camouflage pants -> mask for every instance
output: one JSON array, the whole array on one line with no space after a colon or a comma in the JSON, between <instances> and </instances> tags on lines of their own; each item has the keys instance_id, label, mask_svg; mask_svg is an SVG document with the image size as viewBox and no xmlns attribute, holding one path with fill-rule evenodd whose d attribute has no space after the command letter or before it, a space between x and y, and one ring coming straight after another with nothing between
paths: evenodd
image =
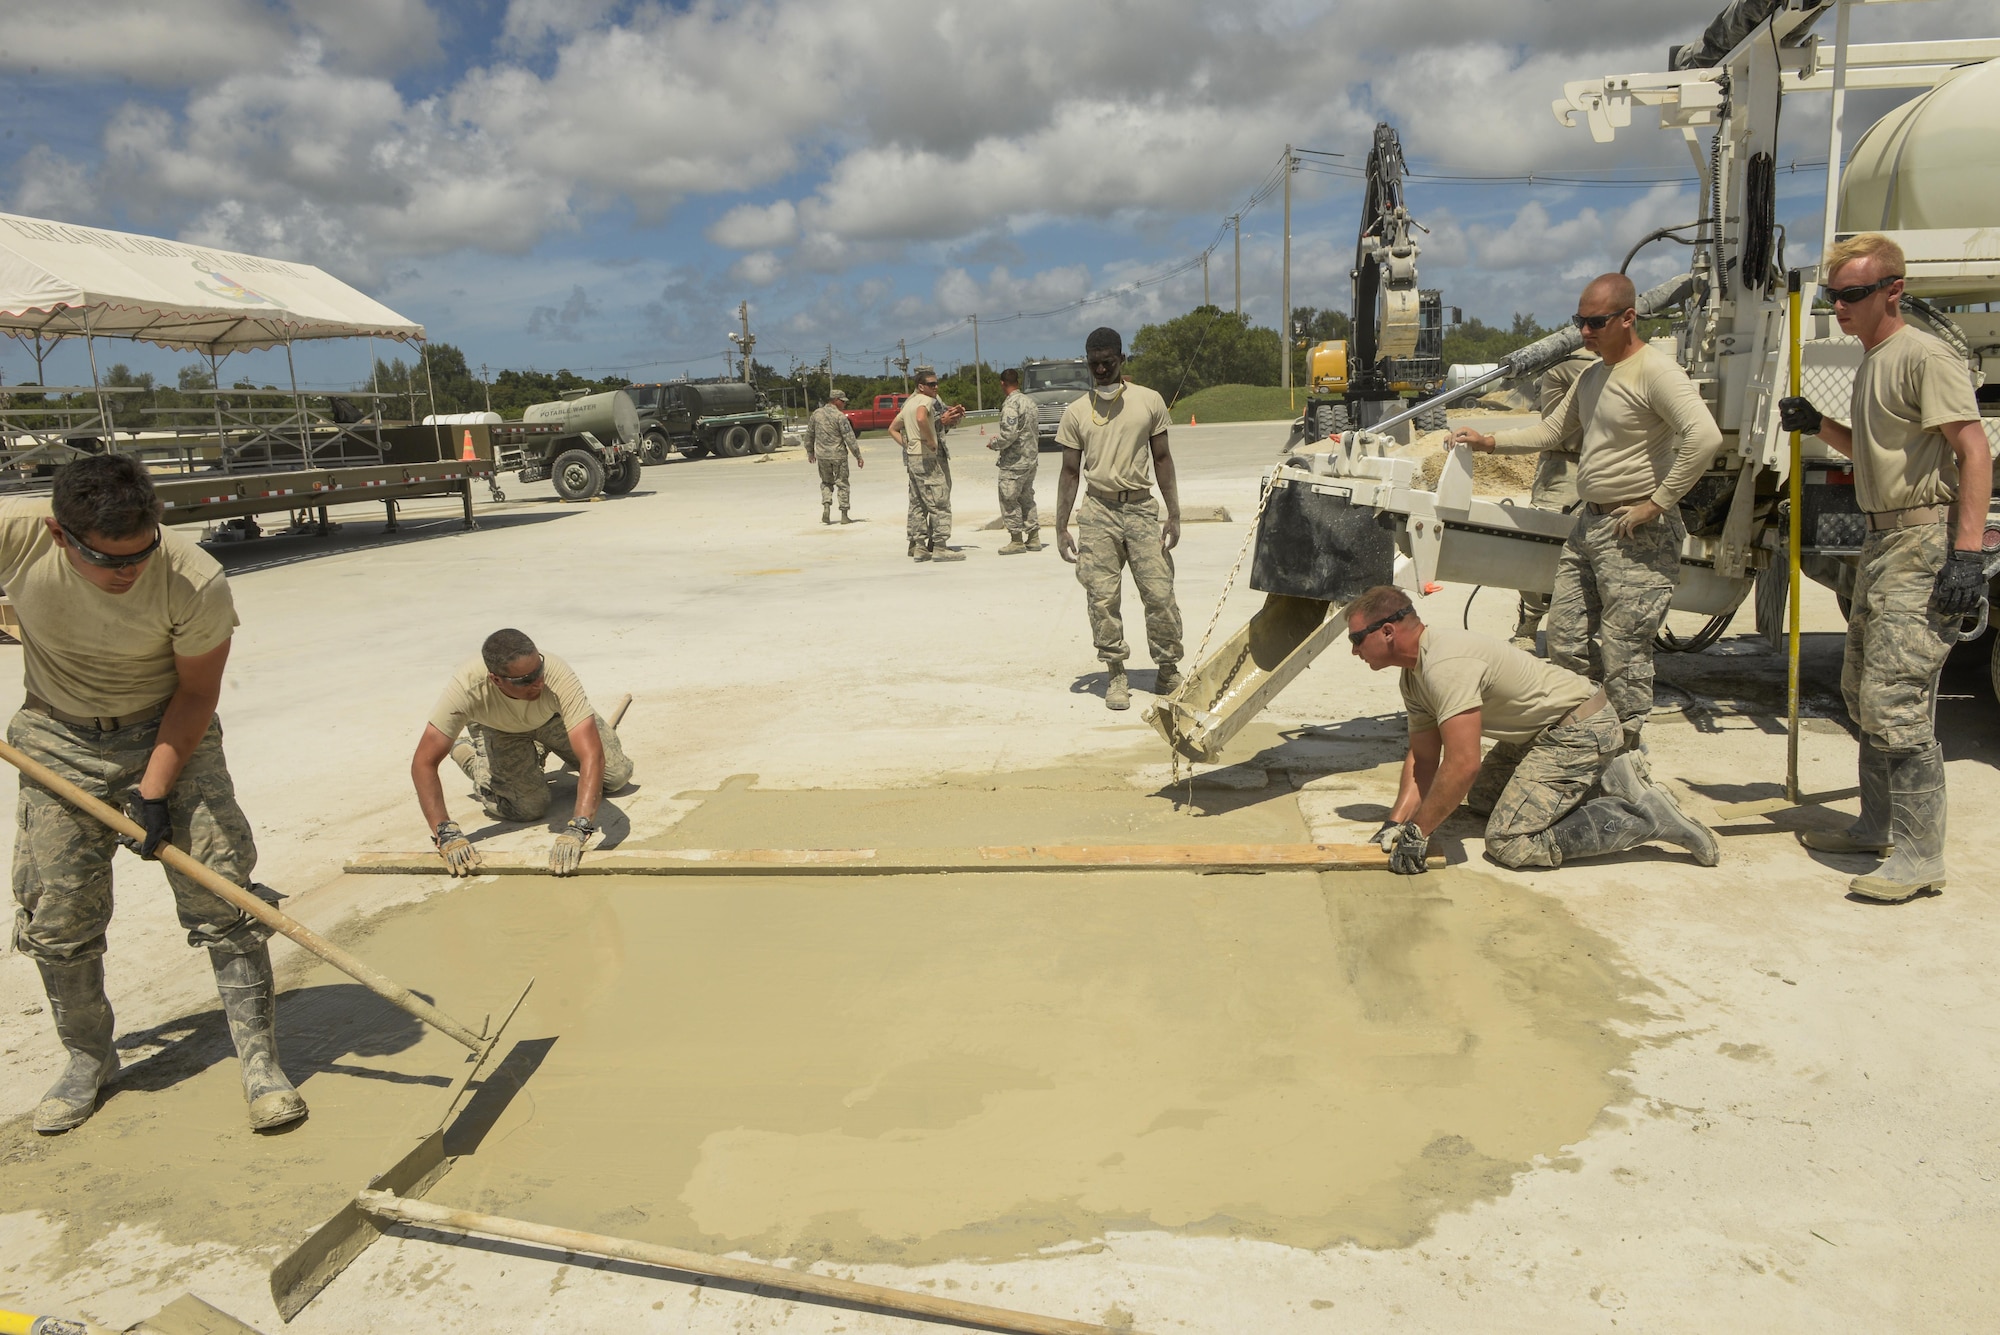
<instances>
[{"instance_id":1,"label":"camouflage pants","mask_svg":"<svg viewBox=\"0 0 2000 1335\"><path fill-rule=\"evenodd\" d=\"M1603 684L1617 717L1634 731L1643 724L1653 705L1653 638L1664 620L1677 586L1680 554L1686 530L1675 508L1626 539L1615 535L1612 515L1599 515L1585 505L1563 547L1548 615L1547 644L1549 662Z\"/></svg>"},{"instance_id":2,"label":"camouflage pants","mask_svg":"<svg viewBox=\"0 0 2000 1335\"><path fill-rule=\"evenodd\" d=\"M906 532L910 543L937 551L946 550L952 532L951 481L948 456L941 445L936 455L904 454L909 486Z\"/></svg>"},{"instance_id":3,"label":"camouflage pants","mask_svg":"<svg viewBox=\"0 0 2000 1335\"><path fill-rule=\"evenodd\" d=\"M17 903L14 948L40 961L80 960L103 955L113 910L114 832L24 777L20 781L12 884ZM220 723L212 721L168 796L173 843L232 883L248 888L257 857L251 826L238 805L224 755ZM17 711L8 729L8 742L121 811L144 773L157 739L157 720L109 732L65 724L35 710ZM270 930L172 868L163 868L190 944L246 954L267 938Z\"/></svg>"},{"instance_id":4,"label":"camouflage pants","mask_svg":"<svg viewBox=\"0 0 2000 1335\"><path fill-rule=\"evenodd\" d=\"M1497 743L1475 782L1474 793L1489 779L1488 768L1505 773L1486 826L1486 851L1495 861L1510 868L1559 866L1562 860L1551 833L1552 827L1586 798L1607 765L1623 746L1623 731L1615 711L1607 705L1586 719L1550 726L1529 745Z\"/></svg>"},{"instance_id":5,"label":"camouflage pants","mask_svg":"<svg viewBox=\"0 0 2000 1335\"><path fill-rule=\"evenodd\" d=\"M1026 466L1000 467L997 480L1001 519L1009 534L1024 534L1039 528L1039 516L1034 493L1037 470L1037 463L1031 460Z\"/></svg>"},{"instance_id":6,"label":"camouflage pants","mask_svg":"<svg viewBox=\"0 0 2000 1335\"><path fill-rule=\"evenodd\" d=\"M1149 651L1155 665L1178 664L1183 654L1181 615L1174 594L1174 566L1171 554L1162 548L1158 504L1153 498L1109 505L1087 492L1078 506L1077 577L1085 590L1088 615L1098 659L1109 664L1122 664L1129 655L1121 613L1123 572L1129 566L1144 607Z\"/></svg>"},{"instance_id":7,"label":"camouflage pants","mask_svg":"<svg viewBox=\"0 0 2000 1335\"><path fill-rule=\"evenodd\" d=\"M1928 607L1936 573L1947 559L1951 541L1945 524L1870 533L1864 541L1849 617L1842 671L1842 692L1851 719L1884 753L1905 754L1925 749L1935 741L1931 712L1931 686L1951 647L1941 634L1942 622Z\"/></svg>"},{"instance_id":8,"label":"camouflage pants","mask_svg":"<svg viewBox=\"0 0 2000 1335\"><path fill-rule=\"evenodd\" d=\"M833 458L822 458L817 461L822 507L830 506L837 500L838 508L844 512L849 509L850 500L849 477L849 456L844 449Z\"/></svg>"},{"instance_id":9,"label":"camouflage pants","mask_svg":"<svg viewBox=\"0 0 2000 1335\"><path fill-rule=\"evenodd\" d=\"M494 819L513 822L540 821L550 805L549 783L543 772L547 754L554 753L572 765L580 765L560 713L531 733L502 733L473 722L466 727L473 754L465 768L486 813ZM600 714L593 715L604 753L603 793L612 793L630 781L635 769L615 734Z\"/></svg>"}]
</instances>

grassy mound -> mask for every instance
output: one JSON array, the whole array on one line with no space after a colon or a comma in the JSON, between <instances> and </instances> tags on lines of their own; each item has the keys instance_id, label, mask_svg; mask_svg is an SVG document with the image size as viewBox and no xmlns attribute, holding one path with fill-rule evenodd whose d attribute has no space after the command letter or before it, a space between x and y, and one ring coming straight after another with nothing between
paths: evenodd
<instances>
[{"instance_id":1,"label":"grassy mound","mask_svg":"<svg viewBox=\"0 0 2000 1335\"><path fill-rule=\"evenodd\" d=\"M1212 386L1184 397L1172 405L1171 414L1174 424L1187 424L1191 416L1203 424L1252 421L1287 421L1297 417L1303 409L1304 393L1276 387L1227 384Z\"/></svg>"}]
</instances>

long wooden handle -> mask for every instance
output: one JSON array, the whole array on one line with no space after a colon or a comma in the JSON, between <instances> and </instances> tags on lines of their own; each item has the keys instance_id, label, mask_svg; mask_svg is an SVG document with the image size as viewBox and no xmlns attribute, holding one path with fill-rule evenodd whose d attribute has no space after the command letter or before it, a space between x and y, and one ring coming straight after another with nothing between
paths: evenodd
<instances>
[{"instance_id":1,"label":"long wooden handle","mask_svg":"<svg viewBox=\"0 0 2000 1335\"><path fill-rule=\"evenodd\" d=\"M610 713L607 717L608 726L612 731L616 730L633 701L633 697L630 693L626 693L614 704Z\"/></svg>"},{"instance_id":2,"label":"long wooden handle","mask_svg":"<svg viewBox=\"0 0 2000 1335\"><path fill-rule=\"evenodd\" d=\"M165 842L158 850L159 860L201 884L205 889L339 969L384 999L474 1051L483 1051L489 1045L487 1040L257 896L231 883L174 845ZM114 831L136 841L144 841L145 830L122 813L9 744L0 741L0 756L31 780Z\"/></svg>"},{"instance_id":3,"label":"long wooden handle","mask_svg":"<svg viewBox=\"0 0 2000 1335\"><path fill-rule=\"evenodd\" d=\"M603 1256L813 1296L1028 1335L1111 1335L1108 1326L1032 1314L816 1274L808 1271L693 1252L665 1246L456 1209L380 1191L364 1190L356 1196L356 1206L371 1216L444 1231L474 1233L537 1244L574 1253Z\"/></svg>"}]
</instances>

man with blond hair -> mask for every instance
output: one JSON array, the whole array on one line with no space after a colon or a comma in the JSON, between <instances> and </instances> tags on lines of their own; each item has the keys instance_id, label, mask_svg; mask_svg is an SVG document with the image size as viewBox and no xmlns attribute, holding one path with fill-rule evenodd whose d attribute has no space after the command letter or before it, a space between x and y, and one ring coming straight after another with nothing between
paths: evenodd
<instances>
[{"instance_id":1,"label":"man with blond hair","mask_svg":"<svg viewBox=\"0 0 2000 1335\"><path fill-rule=\"evenodd\" d=\"M1967 363L1943 341L1904 322L1904 255L1893 240L1867 232L1841 241L1830 250L1821 269L1839 328L1859 339L1865 355L1853 383L1847 425L1828 419L1803 396L1780 400L1781 426L1817 437L1853 462L1855 497L1868 523L1853 592L1842 670L1842 696L1859 732L1860 816L1844 831L1807 832L1801 839L1811 848L1888 858L1875 872L1852 879L1850 893L1872 901L1901 902L1945 886L1946 774L1931 718L1935 683L1963 617L1975 615L1988 590L1981 547L1992 490L1991 458Z\"/></svg>"},{"instance_id":2,"label":"man with blond hair","mask_svg":"<svg viewBox=\"0 0 2000 1335\"><path fill-rule=\"evenodd\" d=\"M1427 627L1404 590L1377 585L1351 604L1347 613L1351 651L1373 671L1399 667L1410 738L1395 805L1376 838L1391 855L1390 871L1414 875L1427 870L1428 839L1476 787L1496 794L1486 828L1486 854L1506 867L1559 867L1577 859L1607 855L1656 839L1688 849L1703 866L1716 865L1720 851L1712 833L1685 815L1667 790L1643 777L1632 753L1619 754L1623 735L1604 688L1497 639L1453 627ZM1496 743L1482 763L1482 736Z\"/></svg>"},{"instance_id":3,"label":"man with blond hair","mask_svg":"<svg viewBox=\"0 0 2000 1335\"><path fill-rule=\"evenodd\" d=\"M1637 334L1634 285L1624 274L1598 276L1584 290L1574 319L1585 347L1601 359L1583 371L1562 406L1535 426L1491 435L1460 428L1450 440L1482 451L1541 452L1556 448L1570 432L1582 433L1576 484L1582 504L1561 554L1548 614L1547 647L1550 662L1602 683L1621 722L1626 748L1636 750L1653 701L1653 641L1675 594L1685 530L1677 505L1708 467L1723 440L1695 385L1672 357L1652 347Z\"/></svg>"}]
</instances>

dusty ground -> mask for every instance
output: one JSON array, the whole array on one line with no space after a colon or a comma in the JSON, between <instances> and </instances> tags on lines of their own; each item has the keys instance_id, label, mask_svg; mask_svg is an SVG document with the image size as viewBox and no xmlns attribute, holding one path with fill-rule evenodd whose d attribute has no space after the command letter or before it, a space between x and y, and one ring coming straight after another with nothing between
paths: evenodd
<instances>
[{"instance_id":1,"label":"dusty ground","mask_svg":"<svg viewBox=\"0 0 2000 1335\"><path fill-rule=\"evenodd\" d=\"M571 508L518 483L469 536L444 517L386 540L361 516L329 540L276 539L226 552L243 620L222 709L238 786L287 907L475 1020L537 974L516 1060L436 1198L587 1228L828 1264L842 1274L1150 1330L1484 1329L1977 1330L1994 1324L1996 945L1990 878L1999 730L1983 667L1950 674L1940 715L1953 793L1952 889L1897 909L1845 900L1846 867L1808 857L1786 830L1840 815L1811 811L1731 827L1718 870L1654 849L1552 874L1509 874L1481 860L1476 823L1446 827L1453 867L1418 882L1366 875L730 884L487 882L340 875L350 852L421 846L407 756L444 674L498 624L517 624L575 663L597 700L638 696L622 731L640 774L607 808L609 839L662 846L1351 838L1373 828L1391 795L1395 685L1329 653L1239 745L1229 787L1163 792L1164 760L1138 715L1104 712L1075 580L1053 553L995 560L994 501L975 426L958 441L960 566L916 567L902 557L902 471L879 445L856 480L857 526L821 529L811 469L796 454L654 467L632 498ZM32 966L0 957L0 1304L131 1323L188 1289L270 1331L267 1269L421 1127L454 1052L283 945L286 1057L315 1113L289 1136L247 1134L206 966L185 949L155 870L123 860L109 974L130 1074L86 1129L45 1141L22 1120L58 1064ZM593 1329L816 1332L916 1330L912 1323L504 1246L463 1247L415 1234L379 1241L293 1325L305 1331ZM1750 632L1747 614L1714 652L1662 662L1653 754L1693 807L1777 791L1785 663ZM1185 500L1246 516L1283 424L1175 429ZM1850 784L1832 598L1807 598L1805 786ZM1245 529L1191 524L1177 559L1190 643L1198 642ZM1504 634L1512 598L1487 590L1469 604L1473 626ZM1471 590L1449 586L1425 612L1456 623ZM1222 612L1219 639L1257 603L1240 584ZM544 847L539 829L489 832L499 846ZM483 825L454 781L457 814Z\"/></svg>"}]
</instances>

